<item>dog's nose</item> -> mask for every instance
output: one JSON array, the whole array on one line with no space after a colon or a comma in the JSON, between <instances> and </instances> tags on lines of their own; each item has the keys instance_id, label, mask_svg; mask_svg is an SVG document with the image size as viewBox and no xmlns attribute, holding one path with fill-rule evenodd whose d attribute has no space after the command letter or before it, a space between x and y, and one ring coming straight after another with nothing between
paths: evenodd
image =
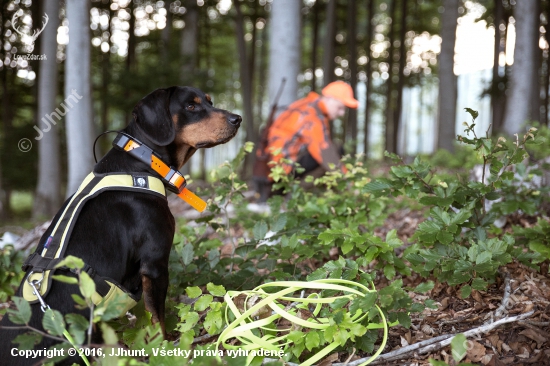
<instances>
[{"instance_id":1,"label":"dog's nose","mask_svg":"<svg viewBox=\"0 0 550 366\"><path fill-rule=\"evenodd\" d=\"M232 125L236 126L240 124L242 121L242 117L239 115L234 114L230 114L228 118L228 122Z\"/></svg>"}]
</instances>

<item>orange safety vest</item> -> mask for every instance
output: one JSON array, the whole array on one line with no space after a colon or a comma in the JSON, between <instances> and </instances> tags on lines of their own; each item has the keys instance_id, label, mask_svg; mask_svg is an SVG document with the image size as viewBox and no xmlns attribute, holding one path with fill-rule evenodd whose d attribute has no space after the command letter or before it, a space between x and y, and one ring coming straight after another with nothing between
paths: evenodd
<instances>
[{"instance_id":1,"label":"orange safety vest","mask_svg":"<svg viewBox=\"0 0 550 366\"><path fill-rule=\"evenodd\" d=\"M310 92L306 97L291 104L288 109L281 113L273 123L268 132L268 143L266 148L266 152L270 153L273 161L279 162L283 157L294 162L298 160L301 149L305 146L313 158L321 165L326 164L323 160L321 151L328 149L331 144L329 124L326 108L320 98L320 95L314 92ZM285 163L283 167L287 173L291 172L293 166ZM278 154L274 153L280 150Z\"/></svg>"}]
</instances>

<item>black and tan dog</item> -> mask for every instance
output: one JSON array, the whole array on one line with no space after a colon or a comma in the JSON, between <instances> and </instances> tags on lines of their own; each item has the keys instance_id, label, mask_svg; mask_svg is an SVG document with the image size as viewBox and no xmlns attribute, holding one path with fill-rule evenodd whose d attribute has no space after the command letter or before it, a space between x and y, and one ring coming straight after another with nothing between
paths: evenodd
<instances>
[{"instance_id":1,"label":"black and tan dog","mask_svg":"<svg viewBox=\"0 0 550 366\"><path fill-rule=\"evenodd\" d=\"M72 230L65 254L80 257L100 275L114 280L136 297L143 295L146 310L152 314L152 321L160 323L164 332L165 300L169 281L168 261L175 230L175 221L165 197L137 192L106 191L85 203ZM209 96L196 88L186 87L172 87L156 90L141 100L133 110L133 120L123 131L151 148L169 166L181 168L199 148L212 147L226 142L236 135L242 117L214 107ZM111 149L94 168L94 173L102 175L118 172L154 175L149 166L118 149ZM79 287L54 280L45 299L50 307L64 314L76 312L71 294L79 294ZM12 365L35 364L41 360L17 356L16 345L11 343L14 338L25 331L0 329L0 364ZM30 325L41 330L43 314L39 304L33 304ZM41 252L69 199L61 209L40 241L36 253ZM44 349L57 342L45 337L34 349ZM92 343L101 342L100 332L94 332ZM0 325L5 326L13 325L5 315ZM78 357L72 357L63 363L82 362ZM88 310L80 312L88 319Z\"/></svg>"}]
</instances>

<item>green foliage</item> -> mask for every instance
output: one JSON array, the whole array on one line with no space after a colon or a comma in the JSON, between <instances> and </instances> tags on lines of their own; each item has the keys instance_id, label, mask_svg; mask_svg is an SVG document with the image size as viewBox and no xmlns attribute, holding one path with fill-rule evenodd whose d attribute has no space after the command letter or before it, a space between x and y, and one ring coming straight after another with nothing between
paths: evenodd
<instances>
[{"instance_id":1,"label":"green foliage","mask_svg":"<svg viewBox=\"0 0 550 366\"><path fill-rule=\"evenodd\" d=\"M465 123L465 134L474 134L473 138L459 136L458 140L472 147L483 163L483 177L481 182L453 180L447 182L436 178L431 166L417 158L410 164L405 164L401 158L393 154L387 155L397 164L391 167L390 177L376 180L366 185L363 191L378 197L390 195L397 197L402 195L418 202L429 209L428 219L421 223L412 238L416 243L406 249L404 258L411 264L411 268L425 277L432 275L439 280L453 285L466 284L462 289L462 296L469 296L471 289L483 289L493 281L499 267L510 262L515 258L528 265L541 259L537 253L525 253L522 248L516 245L514 237L510 235L491 237L490 233L495 231L493 224L498 214L504 213L497 204L491 212L486 209L485 202L494 200L507 192L515 192L517 200L508 199L502 202L512 207L511 202L519 202L515 208L529 209L529 214L534 211L538 201L528 194L522 194L517 188L513 173L508 170L513 166L518 166L527 156L525 146L527 142L535 140L536 129L532 128L519 140L514 143L507 143L503 137L494 142L489 138L478 138L474 132L475 120L477 112L467 108L467 112L472 116L472 124Z\"/></svg>"},{"instance_id":2,"label":"green foliage","mask_svg":"<svg viewBox=\"0 0 550 366\"><path fill-rule=\"evenodd\" d=\"M6 245L4 248L0 249L0 302L5 302L10 297L14 295L16 290L20 283L24 273L21 269L21 266L24 260L24 252L15 250L12 245Z\"/></svg>"},{"instance_id":3,"label":"green foliage","mask_svg":"<svg viewBox=\"0 0 550 366\"><path fill-rule=\"evenodd\" d=\"M544 217L531 227L503 231L494 225L496 217L518 209L528 214L539 214L540 206L548 200L548 192L518 189L517 184L542 174L524 162L527 150L534 146L540 149L538 131L532 130L514 142L474 137L459 137L471 150L464 150L464 157L483 164L484 175L481 182L457 179L419 158L408 164L396 155L388 154L394 163L387 174L372 181L362 160L344 159L347 172L334 171L316 180L306 179L314 188L306 190L279 166L274 166L272 175L276 183L275 187L287 196L275 196L270 199L265 213L253 213L247 209L246 183L239 178L238 172L246 154L252 151L252 144L245 144L234 161L223 164L211 174L213 191L199 192L201 196L208 197L209 212L195 220L180 224L169 260L170 280L166 327L169 333L181 335L178 344L163 340L158 325L153 326L142 302L131 310L138 320L132 325L125 317L117 319L117 302L92 307L91 295L96 287L87 275L77 270L78 277L55 276L56 280L78 284L82 295L73 295L78 308L90 310L90 318L68 313L64 318L50 310L44 318L45 328L51 335L60 335L66 328L76 344L85 344L90 321L104 334L106 347L122 342L132 349L145 349L150 356L149 363L187 362L188 358L169 357L177 351L190 350L194 337L222 337L227 325L236 320L224 297L274 281L346 280L369 287L375 279L382 279L383 285L361 297L349 298L341 297L320 308L280 303L279 307L302 319L327 319L326 327L307 331L300 325L293 325L284 332L272 323L254 331L254 336L281 337L288 341L283 359L290 362L302 362L323 350L345 351L353 348L371 354L382 345L375 324L382 323L384 318L392 325L411 326L411 313L423 311L425 307L436 308L434 300L428 299L421 304L412 302L410 292L428 293L438 280L457 287L462 297L469 297L473 289L482 290L494 281L499 267L516 260L532 267L550 255L550 223ZM394 228L381 236L376 229L382 226L392 211L410 205L426 214L426 218L405 243ZM10 317L25 325L30 313L24 300L13 298L17 308L10 310ZM458 335L452 344L454 360L458 363L464 356L463 339ZM38 335L28 333L15 340L23 347L31 347L41 339ZM424 279L416 288L403 288L403 277L415 273ZM220 360L198 353L193 364L216 364ZM139 358L109 356L107 361L142 364ZM253 315L254 319L266 319L272 316L272 310L265 307ZM214 344L194 345L193 350L215 352ZM473 133L477 112L469 110L474 120L465 126L467 135ZM83 266L77 258L67 258L64 264L77 269ZM251 296L240 299L233 297L237 306L258 301ZM231 364L244 364L245 359L227 357L222 361ZM324 297L343 295L337 291L324 289L319 294ZM261 363L263 356L253 358L252 364ZM316 297L310 288L302 295ZM359 322L353 322L362 314L369 314ZM444 365L442 361L429 360L434 365ZM11 258L13 251L4 252L4 256Z\"/></svg>"},{"instance_id":4,"label":"green foliage","mask_svg":"<svg viewBox=\"0 0 550 366\"><path fill-rule=\"evenodd\" d=\"M532 250L539 253L547 259L550 259L550 223L547 219L539 218L536 225L524 228L520 227L514 227L514 234L520 238L517 241L527 246Z\"/></svg>"}]
</instances>

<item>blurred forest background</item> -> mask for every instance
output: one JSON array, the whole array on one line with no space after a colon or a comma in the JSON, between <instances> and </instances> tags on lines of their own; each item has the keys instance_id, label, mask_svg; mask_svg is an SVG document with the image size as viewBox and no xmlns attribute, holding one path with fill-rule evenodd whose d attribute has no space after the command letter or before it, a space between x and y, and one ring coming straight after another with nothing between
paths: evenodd
<instances>
[{"instance_id":1,"label":"blurred forest background","mask_svg":"<svg viewBox=\"0 0 550 366\"><path fill-rule=\"evenodd\" d=\"M549 0L186 0L151 1L147 0L1 0L0 25L0 215L4 223L20 217L46 217L56 212L65 196L70 195L93 166L92 142L100 132L123 128L130 119L133 106L153 89L175 85L193 85L211 94L216 106L243 115L243 124L237 137L227 144L198 153L184 169L195 178L207 179L207 171L235 155L245 141L257 142L261 127L266 123L282 79L287 78L278 109L313 90L319 92L329 81L344 80L352 85L361 104L333 126L333 137L345 144L347 153L365 153L370 159L382 158L384 149L404 155L431 153L441 148L452 152L466 116L463 110L467 107L479 110L477 135L522 133L524 121L537 121L548 126L549 84ZM95 154L99 157L109 149L112 136L101 137ZM252 162L248 158L242 175L249 178Z\"/></svg>"}]
</instances>

